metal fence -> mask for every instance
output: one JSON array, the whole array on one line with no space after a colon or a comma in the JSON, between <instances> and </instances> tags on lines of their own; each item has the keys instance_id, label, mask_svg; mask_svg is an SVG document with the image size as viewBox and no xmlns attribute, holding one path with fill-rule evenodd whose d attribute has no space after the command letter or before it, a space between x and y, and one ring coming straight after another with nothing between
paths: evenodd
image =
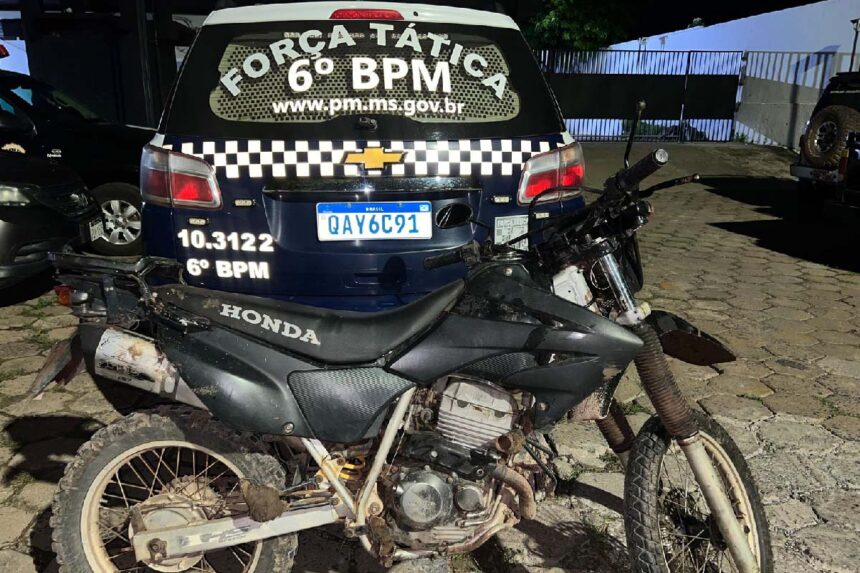
<instances>
[{"instance_id":1,"label":"metal fence","mask_svg":"<svg viewBox=\"0 0 860 573\"><path fill-rule=\"evenodd\" d=\"M735 132L734 116L739 96L744 53L739 51L637 51L615 50L589 51L545 50L535 53L556 93L569 131L581 141L616 141L625 139L628 135L635 103L644 99L648 105L636 139L646 141L731 141Z\"/></svg>"}]
</instances>

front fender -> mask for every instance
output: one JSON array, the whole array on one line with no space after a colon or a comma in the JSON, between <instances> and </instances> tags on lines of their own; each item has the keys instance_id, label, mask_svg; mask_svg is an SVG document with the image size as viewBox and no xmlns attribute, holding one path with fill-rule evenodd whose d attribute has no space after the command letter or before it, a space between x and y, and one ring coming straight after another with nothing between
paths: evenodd
<instances>
[{"instance_id":1,"label":"front fender","mask_svg":"<svg viewBox=\"0 0 860 573\"><path fill-rule=\"evenodd\" d=\"M658 335L665 354L691 364L705 366L734 361L737 357L727 346L712 336L700 330L687 321L669 312L655 309L646 319L647 323L654 328Z\"/></svg>"}]
</instances>

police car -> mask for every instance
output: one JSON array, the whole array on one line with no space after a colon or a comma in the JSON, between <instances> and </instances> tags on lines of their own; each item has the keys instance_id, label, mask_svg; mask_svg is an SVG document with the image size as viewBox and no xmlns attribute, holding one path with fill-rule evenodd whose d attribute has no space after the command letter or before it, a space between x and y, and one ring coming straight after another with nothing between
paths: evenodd
<instances>
[{"instance_id":1,"label":"police car","mask_svg":"<svg viewBox=\"0 0 860 573\"><path fill-rule=\"evenodd\" d=\"M195 285L337 308L375 310L407 303L464 274L465 268L423 269L423 259L476 240L506 241L527 231L530 201L547 189L531 211L533 221L584 205L579 189L585 172L581 149L565 130L559 110L534 57L513 20L499 13L420 4L314 2L224 9L209 14L184 63L155 137L144 150L141 167L145 245L149 254L177 258L185 264L187 281Z\"/></svg>"}]
</instances>

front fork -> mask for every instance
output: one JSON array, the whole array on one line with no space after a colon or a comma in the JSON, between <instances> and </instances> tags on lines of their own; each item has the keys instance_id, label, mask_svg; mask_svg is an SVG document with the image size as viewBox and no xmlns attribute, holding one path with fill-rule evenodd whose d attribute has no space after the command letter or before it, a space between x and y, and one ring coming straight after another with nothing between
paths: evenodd
<instances>
[{"instance_id":1,"label":"front fork","mask_svg":"<svg viewBox=\"0 0 860 573\"><path fill-rule=\"evenodd\" d=\"M758 573L759 567L748 543L747 536L735 515L731 502L722 488L720 479L701 440L689 406L674 379L656 332L644 320L648 309L638 306L622 274L614 254L608 252L597 260L611 287L620 308L618 322L626 325L643 340L644 344L634 361L644 390L664 426L683 452L740 573ZM597 423L609 445L625 465L634 434L620 408L614 404L608 416Z\"/></svg>"}]
</instances>

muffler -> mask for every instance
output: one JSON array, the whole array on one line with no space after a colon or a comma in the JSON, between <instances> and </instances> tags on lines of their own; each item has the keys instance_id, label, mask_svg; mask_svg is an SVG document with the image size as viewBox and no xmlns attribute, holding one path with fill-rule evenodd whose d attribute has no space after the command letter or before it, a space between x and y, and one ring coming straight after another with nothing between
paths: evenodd
<instances>
[{"instance_id":1,"label":"muffler","mask_svg":"<svg viewBox=\"0 0 860 573\"><path fill-rule=\"evenodd\" d=\"M205 410L209 410L180 376L175 366L156 347L152 339L128 331L112 328L106 328L101 336L94 352L93 365L94 374L118 382Z\"/></svg>"}]
</instances>

